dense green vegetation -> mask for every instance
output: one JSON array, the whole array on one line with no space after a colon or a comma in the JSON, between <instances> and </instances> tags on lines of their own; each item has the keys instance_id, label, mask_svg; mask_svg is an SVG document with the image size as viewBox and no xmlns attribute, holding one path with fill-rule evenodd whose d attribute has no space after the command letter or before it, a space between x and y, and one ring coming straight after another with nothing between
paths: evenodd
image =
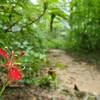
<instances>
[{"instance_id":1,"label":"dense green vegetation","mask_svg":"<svg viewBox=\"0 0 100 100\"><path fill-rule=\"evenodd\" d=\"M0 9L0 48L3 48L3 50L6 50L7 48L9 55L12 50L15 51L15 55L14 55L17 59L14 63L21 67L22 70L24 75L23 80L20 81L23 82L27 84L34 84L38 85L50 83L51 81L55 80L54 75L53 76L48 74L49 75L45 76L44 75L41 77L38 75L41 68L42 68L45 66L47 67L48 65L46 66L47 61L46 58L46 53L49 48L55 48L55 47L59 48L62 44L61 42L60 44L59 38L56 42L56 38L58 38L58 34L60 35L60 31L65 30L61 23L60 24L60 20L66 20L66 14L59 8L60 6L60 2L57 0L51 1L41 0L36 2L38 3L35 4L31 2L33 1L27 0L2 0L4 1L0 1L1 2ZM18 58L18 56L21 51L23 51L25 52L25 56ZM63 8L64 3L62 2L61 4ZM63 37L60 39L63 40ZM59 41L59 46L58 44ZM55 23L54 21L55 19Z\"/></svg>"},{"instance_id":2,"label":"dense green vegetation","mask_svg":"<svg viewBox=\"0 0 100 100\"><path fill-rule=\"evenodd\" d=\"M82 0L72 0L70 4L70 15L69 19L70 31L70 36L72 43L73 44L75 48L93 52L98 51L100 50L100 44L99 46L100 38L100 33L99 35L100 29L100 14L99 16L100 11L99 7L100 5L100 1L98 0L90 0L86 1Z\"/></svg>"}]
</instances>

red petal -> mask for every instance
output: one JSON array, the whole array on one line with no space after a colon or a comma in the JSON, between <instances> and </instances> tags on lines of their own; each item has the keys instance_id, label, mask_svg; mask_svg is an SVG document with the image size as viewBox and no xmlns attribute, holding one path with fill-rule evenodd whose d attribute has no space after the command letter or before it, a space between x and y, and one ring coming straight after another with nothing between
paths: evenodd
<instances>
[{"instance_id":1,"label":"red petal","mask_svg":"<svg viewBox=\"0 0 100 100\"><path fill-rule=\"evenodd\" d=\"M0 49L0 55L7 60L8 60L8 55L1 47Z\"/></svg>"},{"instance_id":2,"label":"red petal","mask_svg":"<svg viewBox=\"0 0 100 100\"><path fill-rule=\"evenodd\" d=\"M21 79L22 77L21 72L16 68L12 67L8 72L8 80L12 81L16 81Z\"/></svg>"}]
</instances>

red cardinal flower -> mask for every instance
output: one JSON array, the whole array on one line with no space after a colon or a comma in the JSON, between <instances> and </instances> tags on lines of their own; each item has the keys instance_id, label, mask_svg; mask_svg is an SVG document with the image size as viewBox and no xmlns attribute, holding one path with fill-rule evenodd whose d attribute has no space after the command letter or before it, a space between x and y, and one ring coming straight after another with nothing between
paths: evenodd
<instances>
[{"instance_id":1,"label":"red cardinal flower","mask_svg":"<svg viewBox=\"0 0 100 100\"><path fill-rule=\"evenodd\" d=\"M3 51L1 47L0 49L0 54L4 59L8 60L8 55L4 50Z\"/></svg>"},{"instance_id":2,"label":"red cardinal flower","mask_svg":"<svg viewBox=\"0 0 100 100\"><path fill-rule=\"evenodd\" d=\"M22 78L22 74L20 70L16 67L16 64L15 66L13 62L14 58L14 52L12 51L10 55L10 56L9 58L7 53L8 52L6 52L0 48L0 54L5 60L6 58L6 62L4 66L7 68L8 72L7 76L8 74L8 80L12 82L12 81L16 81L21 79Z\"/></svg>"},{"instance_id":3,"label":"red cardinal flower","mask_svg":"<svg viewBox=\"0 0 100 100\"><path fill-rule=\"evenodd\" d=\"M11 81L16 81L21 79L22 77L21 72L15 67L13 67L9 69L8 74L8 80Z\"/></svg>"}]
</instances>

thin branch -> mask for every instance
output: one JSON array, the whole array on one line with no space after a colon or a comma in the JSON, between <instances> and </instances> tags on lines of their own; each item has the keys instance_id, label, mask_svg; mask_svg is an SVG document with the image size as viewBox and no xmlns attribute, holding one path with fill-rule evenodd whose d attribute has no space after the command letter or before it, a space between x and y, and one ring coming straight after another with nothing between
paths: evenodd
<instances>
[{"instance_id":1,"label":"thin branch","mask_svg":"<svg viewBox=\"0 0 100 100\"><path fill-rule=\"evenodd\" d=\"M16 11L14 9L12 13L18 15L22 16L23 15L19 13ZM2 12L10 14L12 12L0 10L0 12Z\"/></svg>"},{"instance_id":2,"label":"thin branch","mask_svg":"<svg viewBox=\"0 0 100 100\"><path fill-rule=\"evenodd\" d=\"M27 24L23 26L22 26L20 31L23 31L23 28L27 27L33 23L34 23L39 20L40 20L40 19L45 13L47 9L47 4L48 3L44 2L44 6L43 13L34 20ZM10 32L10 29L20 21L21 20L18 20L11 25L5 30L3 31L7 32Z\"/></svg>"},{"instance_id":3,"label":"thin branch","mask_svg":"<svg viewBox=\"0 0 100 100\"><path fill-rule=\"evenodd\" d=\"M34 20L27 24L23 26L22 26L21 30L24 30L22 29L34 23L39 20L40 20L40 19L45 13L47 9L47 3L45 1L44 6L44 8L43 13Z\"/></svg>"},{"instance_id":4,"label":"thin branch","mask_svg":"<svg viewBox=\"0 0 100 100\"><path fill-rule=\"evenodd\" d=\"M7 32L10 32L10 29L20 21L18 20L15 22L6 29L3 31Z\"/></svg>"},{"instance_id":5,"label":"thin branch","mask_svg":"<svg viewBox=\"0 0 100 100\"><path fill-rule=\"evenodd\" d=\"M50 25L50 31L52 31L53 27L54 18L57 16L55 14L51 14L51 18Z\"/></svg>"}]
</instances>

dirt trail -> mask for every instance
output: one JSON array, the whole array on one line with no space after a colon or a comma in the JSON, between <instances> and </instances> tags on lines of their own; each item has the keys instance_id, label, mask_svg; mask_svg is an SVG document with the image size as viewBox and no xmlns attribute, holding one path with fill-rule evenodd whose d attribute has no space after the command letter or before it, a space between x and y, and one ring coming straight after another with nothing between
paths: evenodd
<instances>
[{"instance_id":1,"label":"dirt trail","mask_svg":"<svg viewBox=\"0 0 100 100\"><path fill-rule=\"evenodd\" d=\"M58 64L59 66L59 64L65 66L61 68L56 68L56 72L58 77L60 81L59 80L60 84L60 87L68 87L73 89L75 84L77 85L80 91L82 91L92 93L96 95L100 95L100 72L96 69L96 65L88 64L87 63L82 61L80 62L76 61L76 58L74 58L66 54L64 51L60 50L50 50L49 56L49 60L53 67L54 66Z\"/></svg>"}]
</instances>

